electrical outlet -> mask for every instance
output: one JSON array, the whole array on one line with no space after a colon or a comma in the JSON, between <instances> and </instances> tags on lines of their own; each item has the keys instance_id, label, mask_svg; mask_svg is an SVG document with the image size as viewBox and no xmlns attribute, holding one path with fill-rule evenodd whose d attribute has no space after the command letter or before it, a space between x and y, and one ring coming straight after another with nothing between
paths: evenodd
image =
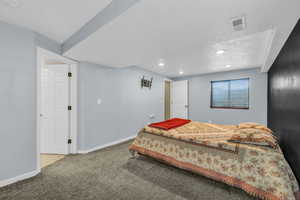
<instances>
[{"instance_id":1,"label":"electrical outlet","mask_svg":"<svg viewBox=\"0 0 300 200\"><path fill-rule=\"evenodd\" d=\"M103 102L102 101L99 97L97 100L97 104L99 105Z\"/></svg>"}]
</instances>

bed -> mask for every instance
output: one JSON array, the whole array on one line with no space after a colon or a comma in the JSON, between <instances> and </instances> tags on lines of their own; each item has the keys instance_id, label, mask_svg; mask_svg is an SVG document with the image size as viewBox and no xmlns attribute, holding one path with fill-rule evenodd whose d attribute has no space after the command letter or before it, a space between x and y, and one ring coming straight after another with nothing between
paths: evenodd
<instances>
[{"instance_id":1,"label":"bed","mask_svg":"<svg viewBox=\"0 0 300 200\"><path fill-rule=\"evenodd\" d=\"M297 199L299 188L297 181L290 167L286 161L278 145L271 147L267 144L263 145L255 144L249 144L233 141L231 140L238 130L237 126L220 125L193 121L182 126L169 130L164 130L147 126L141 130L129 148L130 152L152 157L166 163L225 183L239 188L245 191L251 195L262 199L277 200L293 200Z\"/></svg>"}]
</instances>

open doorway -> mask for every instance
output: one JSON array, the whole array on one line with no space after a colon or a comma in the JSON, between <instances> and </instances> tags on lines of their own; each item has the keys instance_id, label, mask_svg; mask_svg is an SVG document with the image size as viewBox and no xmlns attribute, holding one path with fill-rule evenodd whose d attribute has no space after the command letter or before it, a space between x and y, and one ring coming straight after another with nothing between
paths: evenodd
<instances>
[{"instance_id":1,"label":"open doorway","mask_svg":"<svg viewBox=\"0 0 300 200\"><path fill-rule=\"evenodd\" d=\"M37 102L37 158L37 165L38 169L54 163L59 160L63 159L65 155L72 153L77 153L77 62L71 60L59 55L43 49L38 48L37 53Z\"/></svg>"},{"instance_id":2,"label":"open doorway","mask_svg":"<svg viewBox=\"0 0 300 200\"><path fill-rule=\"evenodd\" d=\"M164 85L165 89L164 106L165 120L167 120L171 118L171 81L167 80L165 80Z\"/></svg>"}]
</instances>

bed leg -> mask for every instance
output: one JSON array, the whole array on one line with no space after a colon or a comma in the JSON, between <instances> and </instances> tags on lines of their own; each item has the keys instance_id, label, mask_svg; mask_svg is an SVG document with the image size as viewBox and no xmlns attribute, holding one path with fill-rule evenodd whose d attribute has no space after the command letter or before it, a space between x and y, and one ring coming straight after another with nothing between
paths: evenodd
<instances>
[{"instance_id":1,"label":"bed leg","mask_svg":"<svg viewBox=\"0 0 300 200\"><path fill-rule=\"evenodd\" d=\"M129 151L131 155L131 158L136 158L138 155L137 151L133 150L130 149Z\"/></svg>"}]
</instances>

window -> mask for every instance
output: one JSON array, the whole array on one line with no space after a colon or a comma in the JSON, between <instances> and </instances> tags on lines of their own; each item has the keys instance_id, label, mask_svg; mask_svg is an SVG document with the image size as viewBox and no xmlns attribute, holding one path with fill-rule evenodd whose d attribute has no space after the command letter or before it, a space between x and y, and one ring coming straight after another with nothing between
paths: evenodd
<instances>
[{"instance_id":1,"label":"window","mask_svg":"<svg viewBox=\"0 0 300 200\"><path fill-rule=\"evenodd\" d=\"M245 79L232 80L216 81L212 81L211 84L211 108L222 108L243 109L249 109L249 78L245 78Z\"/></svg>"}]
</instances>

